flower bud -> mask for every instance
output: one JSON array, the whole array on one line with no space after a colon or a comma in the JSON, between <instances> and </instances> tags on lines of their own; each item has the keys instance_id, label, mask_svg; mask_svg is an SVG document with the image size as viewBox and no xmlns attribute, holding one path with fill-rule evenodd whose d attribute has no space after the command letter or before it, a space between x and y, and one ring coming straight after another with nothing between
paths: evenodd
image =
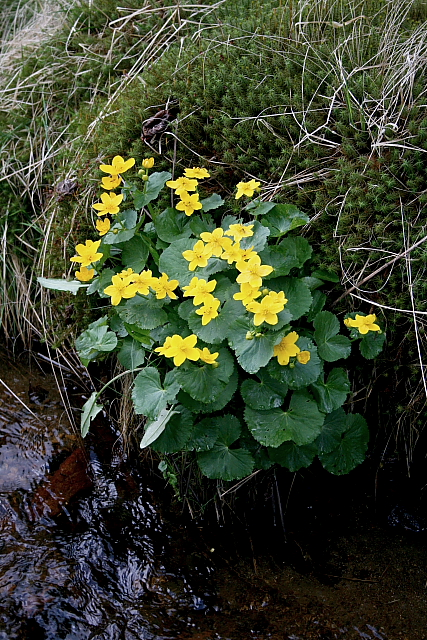
<instances>
[{"instance_id":1,"label":"flower bud","mask_svg":"<svg viewBox=\"0 0 427 640\"><path fill-rule=\"evenodd\" d=\"M246 340L253 340L254 338L254 333L250 331L249 330L246 334Z\"/></svg>"},{"instance_id":2,"label":"flower bud","mask_svg":"<svg viewBox=\"0 0 427 640\"><path fill-rule=\"evenodd\" d=\"M293 369L294 367L295 369L295 364L294 362L290 362L289 364L289 368Z\"/></svg>"},{"instance_id":3,"label":"flower bud","mask_svg":"<svg viewBox=\"0 0 427 640\"><path fill-rule=\"evenodd\" d=\"M111 231L115 234L118 234L118 230L119 231L116 227L116 229L114 229Z\"/></svg>"},{"instance_id":4,"label":"flower bud","mask_svg":"<svg viewBox=\"0 0 427 640\"><path fill-rule=\"evenodd\" d=\"M219 365L219 363L217 362L213 362L211 366L214 368L217 368Z\"/></svg>"},{"instance_id":5,"label":"flower bud","mask_svg":"<svg viewBox=\"0 0 427 640\"><path fill-rule=\"evenodd\" d=\"M255 335L255 337L259 338L263 336L264 335L260 332L257 332Z\"/></svg>"},{"instance_id":6,"label":"flower bud","mask_svg":"<svg viewBox=\"0 0 427 640\"><path fill-rule=\"evenodd\" d=\"M142 179L144 182L148 181L149 177L148 175L144 174L142 177Z\"/></svg>"},{"instance_id":7,"label":"flower bud","mask_svg":"<svg viewBox=\"0 0 427 640\"><path fill-rule=\"evenodd\" d=\"M140 176L144 176L146 172L145 171L144 169L140 169L139 171L138 169L138 175Z\"/></svg>"}]
</instances>

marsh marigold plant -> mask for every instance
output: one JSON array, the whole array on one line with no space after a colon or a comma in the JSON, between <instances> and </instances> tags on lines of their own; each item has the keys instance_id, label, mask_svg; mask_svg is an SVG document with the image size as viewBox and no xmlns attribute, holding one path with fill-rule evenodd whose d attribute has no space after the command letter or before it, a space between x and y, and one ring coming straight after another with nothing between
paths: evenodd
<instances>
[{"instance_id":1,"label":"marsh marigold plant","mask_svg":"<svg viewBox=\"0 0 427 640\"><path fill-rule=\"evenodd\" d=\"M127 375L133 374L132 398L136 414L140 417L141 447L149 446L163 456L184 451L193 455L204 475L231 481L278 463L292 471L309 465L316 455L326 469L335 474L347 473L364 458L369 436L364 417L348 412L350 366L343 365L356 341L362 356L371 360L380 352L386 338L374 313L350 312L343 320L324 308L326 297L320 289L337 278L311 267L312 247L294 231L310 222L306 215L292 206L259 200L261 183L255 180L237 182L236 199L243 203L239 216L230 215L222 196L212 193L209 170L193 166L174 179L168 171L155 172L155 158L142 159L137 170L135 159L115 156L110 163L100 164L100 200L92 205L96 213L92 238L77 244L70 262L79 264L73 281L39 279L46 286L98 297L100 316L77 339L76 348L84 365L115 352ZM101 410L99 390L87 401L82 416L82 434L86 435L92 418ZM163 188L172 189L174 206L161 210L156 201Z\"/></svg>"}]
</instances>

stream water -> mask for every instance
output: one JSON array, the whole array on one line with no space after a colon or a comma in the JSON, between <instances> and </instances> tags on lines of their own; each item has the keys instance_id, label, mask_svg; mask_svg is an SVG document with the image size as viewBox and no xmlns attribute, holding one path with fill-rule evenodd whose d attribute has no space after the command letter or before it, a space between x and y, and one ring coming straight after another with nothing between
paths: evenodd
<instances>
[{"instance_id":1,"label":"stream water","mask_svg":"<svg viewBox=\"0 0 427 640\"><path fill-rule=\"evenodd\" d=\"M3 357L0 368L0 640L158 640L180 638L212 640L280 640L340 639L427 640L427 557L425 525L418 500L418 512L400 500L403 485L378 514L369 491L361 498L362 473L347 478L319 477L317 470L294 475L280 472L252 480L225 500L214 518L208 513L204 521L185 516L170 487L150 470L127 459L110 427L95 428L86 448L69 423L53 378L32 365L31 370Z\"/></svg>"}]
</instances>

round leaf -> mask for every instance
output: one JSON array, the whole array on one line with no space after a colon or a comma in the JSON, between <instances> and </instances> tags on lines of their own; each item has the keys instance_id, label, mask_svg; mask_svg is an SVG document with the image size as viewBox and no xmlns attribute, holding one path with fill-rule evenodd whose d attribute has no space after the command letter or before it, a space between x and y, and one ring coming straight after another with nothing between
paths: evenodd
<instances>
[{"instance_id":1,"label":"round leaf","mask_svg":"<svg viewBox=\"0 0 427 640\"><path fill-rule=\"evenodd\" d=\"M318 411L317 405L308 394L295 392L292 396L288 412L280 409L274 409L267 411L257 411L247 407L244 413L247 424L252 434L257 441L266 446L277 447L287 440L293 440L297 445L307 444L314 441L319 434L324 420L324 415Z\"/></svg>"},{"instance_id":2,"label":"round leaf","mask_svg":"<svg viewBox=\"0 0 427 640\"><path fill-rule=\"evenodd\" d=\"M310 388L318 404L320 410L326 413L330 413L340 407L345 401L350 390L350 383L347 375L344 369L340 368L335 368L330 373L326 382L319 378L316 382L312 384Z\"/></svg>"},{"instance_id":3,"label":"round leaf","mask_svg":"<svg viewBox=\"0 0 427 640\"><path fill-rule=\"evenodd\" d=\"M346 337L338 334L340 327L339 321L335 315L328 311L321 311L316 317L313 322L315 329L314 337L318 347L318 351L321 358L328 362L332 362L349 356L351 349L351 341Z\"/></svg>"},{"instance_id":4,"label":"round leaf","mask_svg":"<svg viewBox=\"0 0 427 640\"><path fill-rule=\"evenodd\" d=\"M348 414L345 419L345 428L341 435L339 445L329 453L320 453L319 457L325 469L333 474L340 475L348 473L364 460L369 440L369 433L366 421L360 414Z\"/></svg>"},{"instance_id":5,"label":"round leaf","mask_svg":"<svg viewBox=\"0 0 427 640\"><path fill-rule=\"evenodd\" d=\"M147 416L150 420L155 420L163 409L166 409L167 405L173 403L179 390L180 384L173 380L168 384L165 380L165 387L163 388L160 381L160 375L157 369L153 367L147 367L136 376L132 396L136 413Z\"/></svg>"},{"instance_id":6,"label":"round leaf","mask_svg":"<svg viewBox=\"0 0 427 640\"><path fill-rule=\"evenodd\" d=\"M275 449L269 448L268 452L272 461L277 463L293 472L309 466L317 453L317 447L315 443L311 443L306 445L297 446L294 442L289 441L283 443L281 446Z\"/></svg>"}]
</instances>

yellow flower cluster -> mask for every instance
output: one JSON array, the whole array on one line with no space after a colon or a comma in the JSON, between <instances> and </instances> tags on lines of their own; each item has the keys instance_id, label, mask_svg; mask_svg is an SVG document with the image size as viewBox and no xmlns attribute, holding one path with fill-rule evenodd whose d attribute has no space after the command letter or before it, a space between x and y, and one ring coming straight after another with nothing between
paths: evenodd
<instances>
[{"instance_id":1,"label":"yellow flower cluster","mask_svg":"<svg viewBox=\"0 0 427 640\"><path fill-rule=\"evenodd\" d=\"M186 216L190 216L197 210L202 210L202 204L199 200L199 194L197 194L198 180L209 177L211 176L205 168L194 167L191 169L187 168L184 172L184 176L180 177L175 180L170 180L166 182L166 185L174 190L176 194L181 198L176 207L177 210L185 212ZM190 194L190 192L197 192L193 194Z\"/></svg>"},{"instance_id":2,"label":"yellow flower cluster","mask_svg":"<svg viewBox=\"0 0 427 640\"><path fill-rule=\"evenodd\" d=\"M240 285L240 291L232 296L237 300L241 300L247 310L254 313L254 324L258 326L265 322L272 325L278 324L278 315L288 301L285 296L284 292L260 291L262 284L262 278L268 275L273 271L273 267L261 264L261 257L252 249L240 249L240 239L253 236L253 225L234 224L226 232L221 228L216 228L213 232L201 232L201 240L197 241L191 250L184 251L182 255L189 263L189 270L193 271L198 267L205 267L212 256L227 260L228 264L235 263L236 269L240 272L236 280ZM218 315L219 302L211 295L209 310L205 312L203 325ZM259 303L254 300L260 296L264 297Z\"/></svg>"},{"instance_id":3,"label":"yellow flower cluster","mask_svg":"<svg viewBox=\"0 0 427 640\"><path fill-rule=\"evenodd\" d=\"M196 347L197 340L197 336L193 334L185 338L184 338L176 334L170 337L167 337L164 343L161 347L157 347L154 351L166 357L173 358L175 366L181 366L187 359L194 361L201 360L207 364L217 365L216 360L220 352L212 353L211 354L208 348L200 349Z\"/></svg>"},{"instance_id":4,"label":"yellow flower cluster","mask_svg":"<svg viewBox=\"0 0 427 640\"><path fill-rule=\"evenodd\" d=\"M163 299L167 296L172 299L178 299L174 291L179 284L178 280L170 280L166 273L162 273L161 278L153 277L151 270L145 270L138 274L130 268L112 276L112 284L104 289L104 293L110 296L112 305L117 306L123 298L127 299L135 297L137 293L144 295L148 295L151 288L154 292L157 299Z\"/></svg>"},{"instance_id":5,"label":"yellow flower cluster","mask_svg":"<svg viewBox=\"0 0 427 640\"><path fill-rule=\"evenodd\" d=\"M252 249L240 249L240 239L253 236L253 225L234 224L230 226L228 230L224 232L223 228L218 228L211 232L201 232L201 240L197 241L191 250L184 251L182 255L189 263L189 270L193 271L198 267L206 267L210 258L214 256L226 260L230 264L235 263L236 269L240 272L235 281L240 284L240 291L232 296L235 300L240 300L247 310L254 314L254 325L259 326L264 323L274 325L278 324L278 315L284 308L288 301L283 291L277 292L266 289L261 290L263 278L273 272L273 267L261 264L261 257ZM194 296L194 305L204 305L195 312L202 315L202 324L206 325L212 319L218 316L220 301L211 294L216 285L216 280L208 281L194 277L188 286L183 288L184 296ZM310 361L310 351L303 351L295 344L299 337L296 332L292 332L283 338L279 345L274 346L274 353L280 364L285 365L289 364L290 358L296 356L298 361L303 365ZM261 301L255 300L262 296Z\"/></svg>"}]
</instances>

